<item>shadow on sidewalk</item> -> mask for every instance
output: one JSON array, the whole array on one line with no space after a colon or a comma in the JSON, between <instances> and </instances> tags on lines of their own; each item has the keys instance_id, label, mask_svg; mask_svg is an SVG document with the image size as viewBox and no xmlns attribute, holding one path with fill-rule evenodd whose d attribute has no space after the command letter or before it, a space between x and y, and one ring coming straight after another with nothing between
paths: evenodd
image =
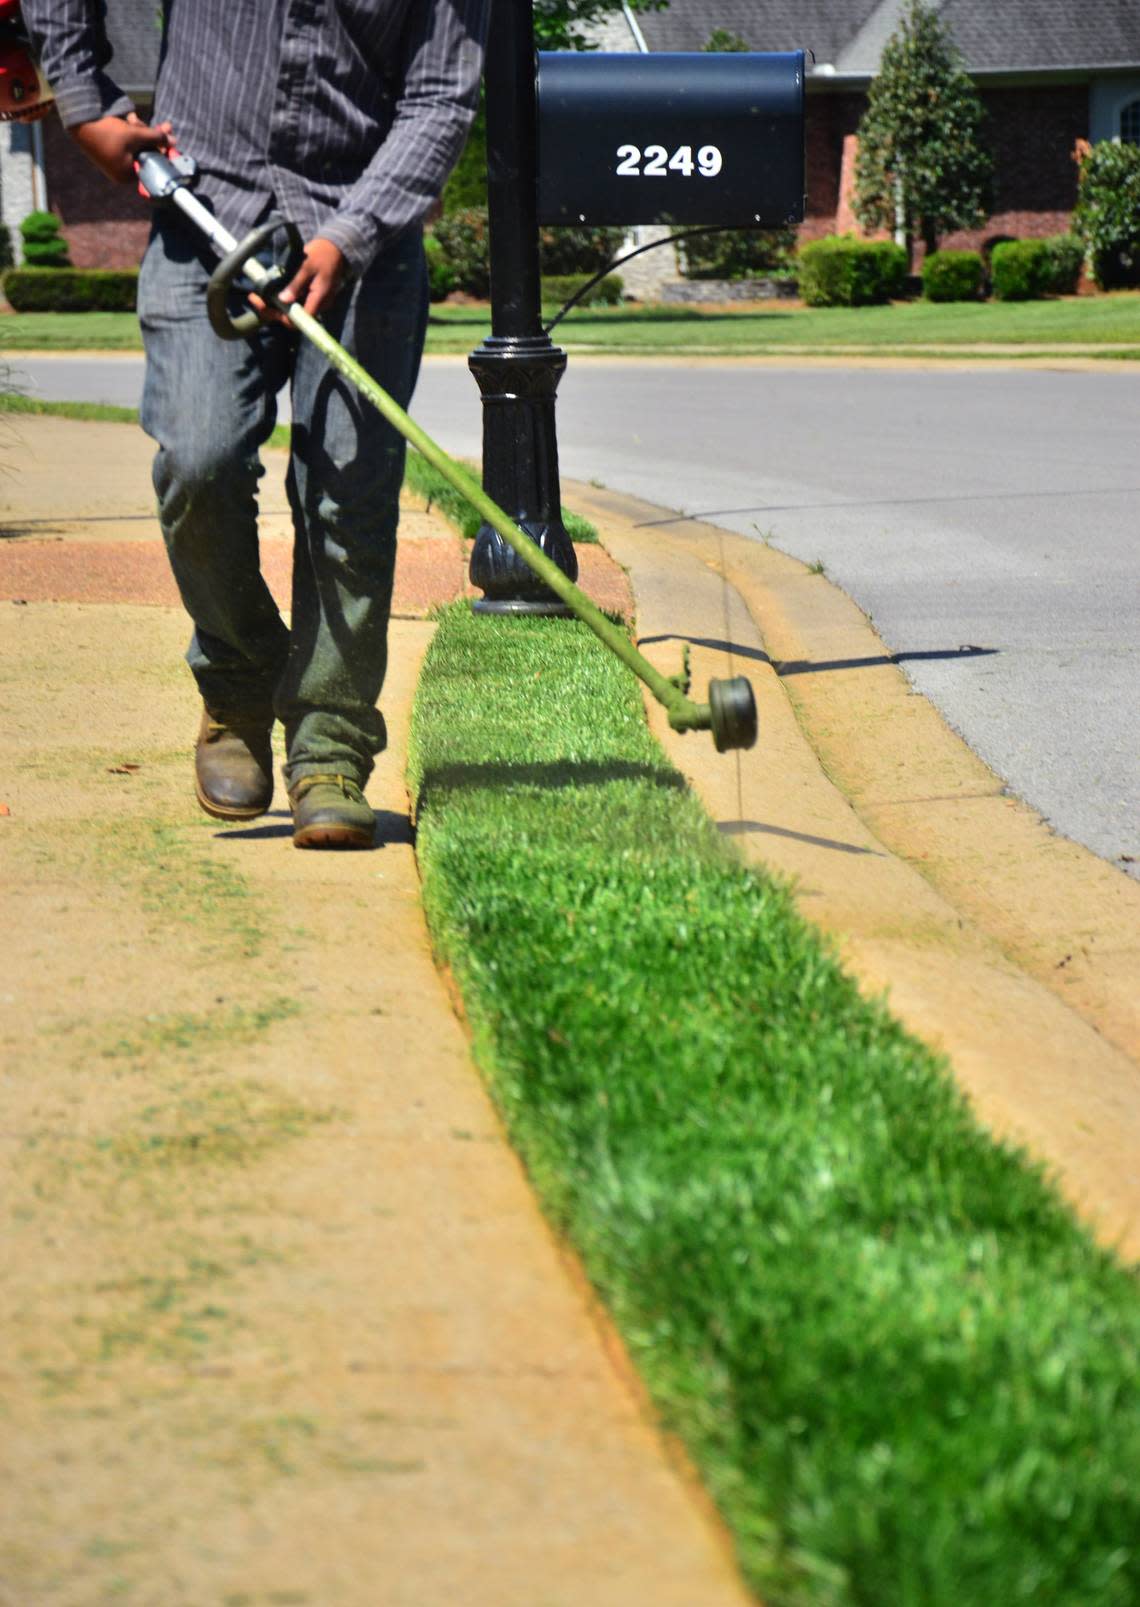
<instances>
[{"instance_id":1,"label":"shadow on sidewalk","mask_svg":"<svg viewBox=\"0 0 1140 1607\"><path fill-rule=\"evenodd\" d=\"M293 829L290 813L286 810L273 810L265 820L253 826L219 830L213 834L218 841L252 841L291 838ZM414 844L414 831L408 816L388 809L376 809L376 827L371 851L377 851L389 846L401 846Z\"/></svg>"}]
</instances>

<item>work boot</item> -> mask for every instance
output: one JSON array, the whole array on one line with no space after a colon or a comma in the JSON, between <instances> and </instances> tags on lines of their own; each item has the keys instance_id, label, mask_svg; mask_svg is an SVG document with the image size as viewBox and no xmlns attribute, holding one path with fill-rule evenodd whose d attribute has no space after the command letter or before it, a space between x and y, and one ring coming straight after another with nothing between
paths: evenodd
<instances>
[{"instance_id":1,"label":"work boot","mask_svg":"<svg viewBox=\"0 0 1140 1607\"><path fill-rule=\"evenodd\" d=\"M293 845L299 848L369 849L374 843L375 817L358 784L350 778L337 774L316 774L301 777L289 791L294 824Z\"/></svg>"},{"instance_id":2,"label":"work boot","mask_svg":"<svg viewBox=\"0 0 1140 1607\"><path fill-rule=\"evenodd\" d=\"M225 713L205 707L195 749L196 795L203 810L211 816L223 820L238 821L256 818L267 811L272 801L274 783L271 746L272 716Z\"/></svg>"}]
</instances>

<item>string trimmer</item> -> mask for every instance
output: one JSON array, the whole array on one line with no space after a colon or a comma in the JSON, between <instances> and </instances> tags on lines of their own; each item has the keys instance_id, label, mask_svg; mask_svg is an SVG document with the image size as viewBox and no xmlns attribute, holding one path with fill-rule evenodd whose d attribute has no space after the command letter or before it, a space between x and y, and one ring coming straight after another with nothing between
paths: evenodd
<instances>
[{"instance_id":1,"label":"string trimmer","mask_svg":"<svg viewBox=\"0 0 1140 1607\"><path fill-rule=\"evenodd\" d=\"M449 457L314 317L294 303L282 303L277 296L297 271L303 250L299 232L292 222L271 218L238 242L190 191L198 172L191 157L148 152L138 161L139 188L152 202L174 204L209 240L221 258L208 284L207 309L212 328L223 340L241 339L257 328L261 320L253 309L234 317L229 306L231 293L256 294L300 332L486 520L550 590L647 686L666 712L673 730L711 730L717 751L753 747L757 736L757 711L751 684L743 677L709 681L709 703L697 704L686 696L679 681L663 675L639 652L628 637L525 535L464 468ZM267 265L259 258L284 231L287 243L286 261Z\"/></svg>"}]
</instances>

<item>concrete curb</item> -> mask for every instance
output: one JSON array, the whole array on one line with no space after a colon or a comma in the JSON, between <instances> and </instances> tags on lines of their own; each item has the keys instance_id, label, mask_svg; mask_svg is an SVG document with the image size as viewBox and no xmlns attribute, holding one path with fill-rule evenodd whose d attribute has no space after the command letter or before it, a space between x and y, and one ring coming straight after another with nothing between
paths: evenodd
<instances>
[{"instance_id":1,"label":"concrete curb","mask_svg":"<svg viewBox=\"0 0 1140 1607\"><path fill-rule=\"evenodd\" d=\"M803 913L829 932L868 992L889 990L891 1006L910 1028L946 1053L983 1120L999 1134L1025 1143L1056 1172L1062 1188L1103 1239L1130 1255L1140 1251L1140 1092L1135 1005L1140 887L1083 849L1054 835L992 775L907 682L856 606L824 578L771 549L704 524L647 529L662 511L634 499L575 484L566 493L598 526L610 551L631 572L642 647L667 673L676 670L682 641L692 643L695 693L703 697L709 677L748 673L760 702L761 742L750 754L718 756L707 739L672 734L655 704L649 718L672 758L746 857L792 879ZM792 660L831 667L827 674L778 674Z\"/></svg>"}]
</instances>

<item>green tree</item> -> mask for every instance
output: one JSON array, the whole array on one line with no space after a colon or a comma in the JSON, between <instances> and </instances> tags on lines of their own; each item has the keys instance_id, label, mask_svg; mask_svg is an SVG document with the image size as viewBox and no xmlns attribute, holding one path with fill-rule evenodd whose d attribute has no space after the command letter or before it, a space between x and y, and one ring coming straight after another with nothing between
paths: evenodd
<instances>
[{"instance_id":1,"label":"green tree","mask_svg":"<svg viewBox=\"0 0 1140 1607\"><path fill-rule=\"evenodd\" d=\"M980 226L988 215L992 164L982 142L983 107L948 28L922 0L911 0L898 28L884 47L879 70L870 87L867 109L858 129L854 209L861 224L867 229L904 227L908 241L919 236L931 253L944 233Z\"/></svg>"},{"instance_id":2,"label":"green tree","mask_svg":"<svg viewBox=\"0 0 1140 1607\"><path fill-rule=\"evenodd\" d=\"M621 7L622 0L534 0L534 27L537 47L542 50L594 49L591 28ZM444 190L443 203L445 214L486 205L486 128L484 99L481 92L480 104L463 153ZM633 10L663 10L669 0L628 0Z\"/></svg>"},{"instance_id":3,"label":"green tree","mask_svg":"<svg viewBox=\"0 0 1140 1607\"><path fill-rule=\"evenodd\" d=\"M751 48L743 38L729 30L715 26L706 42L702 47L702 51L712 53L740 53L749 52Z\"/></svg>"},{"instance_id":4,"label":"green tree","mask_svg":"<svg viewBox=\"0 0 1140 1607\"><path fill-rule=\"evenodd\" d=\"M1077 206L1073 216L1073 232L1080 238L1090 258L1097 283L1103 290L1140 284L1140 145L1104 140L1093 145L1082 161Z\"/></svg>"},{"instance_id":5,"label":"green tree","mask_svg":"<svg viewBox=\"0 0 1140 1607\"><path fill-rule=\"evenodd\" d=\"M539 49L545 50L596 49L592 34L593 28L621 9L622 0L534 0L534 21L536 42ZM668 5L668 0L627 0L633 11L662 10Z\"/></svg>"}]
</instances>

